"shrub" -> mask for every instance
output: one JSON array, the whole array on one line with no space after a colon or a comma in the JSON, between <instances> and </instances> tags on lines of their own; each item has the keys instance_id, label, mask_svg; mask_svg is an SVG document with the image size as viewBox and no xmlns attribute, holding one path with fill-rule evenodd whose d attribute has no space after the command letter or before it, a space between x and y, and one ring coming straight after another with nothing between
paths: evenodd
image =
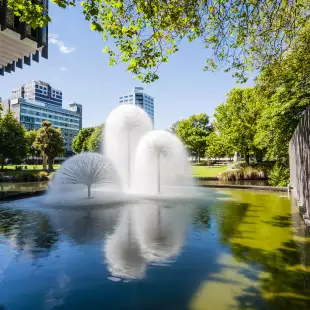
<instances>
[{"instance_id":1,"label":"shrub","mask_svg":"<svg viewBox=\"0 0 310 310\"><path fill-rule=\"evenodd\" d=\"M218 179L222 181L227 181L246 180L251 180L256 179L254 180L266 179L267 175L266 169L262 168L254 168L250 166L244 166L246 167L231 169L222 172L218 174Z\"/></svg>"},{"instance_id":2,"label":"shrub","mask_svg":"<svg viewBox=\"0 0 310 310\"><path fill-rule=\"evenodd\" d=\"M242 170L240 169L231 169L224 171L220 173L219 172L218 178L219 180L224 181L232 181L239 180L243 178L242 174Z\"/></svg>"},{"instance_id":3,"label":"shrub","mask_svg":"<svg viewBox=\"0 0 310 310\"><path fill-rule=\"evenodd\" d=\"M20 166L15 166L15 170L18 171L22 171L22 168L24 167Z\"/></svg>"},{"instance_id":4,"label":"shrub","mask_svg":"<svg viewBox=\"0 0 310 310\"><path fill-rule=\"evenodd\" d=\"M38 181L47 181L49 180L48 173L44 171L43 171L39 172L39 173L34 176L36 176Z\"/></svg>"},{"instance_id":5,"label":"shrub","mask_svg":"<svg viewBox=\"0 0 310 310\"><path fill-rule=\"evenodd\" d=\"M277 163L276 163L272 169L270 171L268 175L268 179L270 184L274 186L286 186L289 184L290 176L289 168L285 165L284 165Z\"/></svg>"}]
</instances>

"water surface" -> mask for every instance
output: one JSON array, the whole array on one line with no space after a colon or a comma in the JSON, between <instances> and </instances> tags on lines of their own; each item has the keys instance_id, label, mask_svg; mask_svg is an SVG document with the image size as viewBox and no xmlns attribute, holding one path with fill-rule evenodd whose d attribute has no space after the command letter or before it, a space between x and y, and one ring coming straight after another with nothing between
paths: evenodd
<instances>
[{"instance_id":1,"label":"water surface","mask_svg":"<svg viewBox=\"0 0 310 310\"><path fill-rule=\"evenodd\" d=\"M145 200L89 210L75 208L70 210L43 208L41 197L0 205L0 308L14 310L69 309L209 309L310 309L310 243L296 213L291 211L291 203L285 194L238 190L223 190L205 189L205 199L201 201L160 202Z\"/></svg>"}]
</instances>

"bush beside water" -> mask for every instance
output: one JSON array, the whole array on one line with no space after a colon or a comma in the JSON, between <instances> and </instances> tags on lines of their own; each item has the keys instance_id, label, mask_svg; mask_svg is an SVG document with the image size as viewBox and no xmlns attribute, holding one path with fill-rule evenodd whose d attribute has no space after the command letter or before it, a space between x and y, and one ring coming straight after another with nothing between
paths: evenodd
<instances>
[{"instance_id":1,"label":"bush beside water","mask_svg":"<svg viewBox=\"0 0 310 310\"><path fill-rule=\"evenodd\" d=\"M218 179L222 181L229 181L248 180L266 180L267 178L268 172L268 168L264 166L255 165L251 166L246 166L242 164L238 164L237 168L233 167L227 170L222 172L218 174Z\"/></svg>"},{"instance_id":2,"label":"bush beside water","mask_svg":"<svg viewBox=\"0 0 310 310\"><path fill-rule=\"evenodd\" d=\"M49 176L47 172L43 171L33 174L29 173L22 173L22 172L19 174L11 176L8 176L0 175L0 182L34 182L47 181L49 180Z\"/></svg>"}]
</instances>

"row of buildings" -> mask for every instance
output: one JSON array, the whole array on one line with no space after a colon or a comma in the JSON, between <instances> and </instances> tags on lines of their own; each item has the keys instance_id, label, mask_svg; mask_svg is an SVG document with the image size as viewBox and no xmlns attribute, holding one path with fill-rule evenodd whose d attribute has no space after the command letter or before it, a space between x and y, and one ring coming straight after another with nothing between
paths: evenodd
<instances>
[{"instance_id":1,"label":"row of buildings","mask_svg":"<svg viewBox=\"0 0 310 310\"><path fill-rule=\"evenodd\" d=\"M5 100L0 99L0 103L3 107L4 112L9 110L15 113L16 118L28 130L40 128L42 121L47 120L51 122L53 126L62 130L65 142L66 156L72 155L72 141L82 127L83 111L82 105L75 102L69 103L68 108L63 108L63 94L61 90L54 88L48 83L41 81L35 81L33 80L18 88L13 90L9 99ZM39 62L40 57L48 59L48 25L41 28L34 29L20 20L8 6L8 0L0 0L0 75L4 76L7 73L14 73L16 68L22 69L24 65L31 65L32 61ZM119 104L134 104L144 109L148 113L154 124L154 98L146 94L142 87L134 87L132 92L119 97ZM41 0L44 7L44 14L48 13L48 0Z\"/></svg>"},{"instance_id":2,"label":"row of buildings","mask_svg":"<svg viewBox=\"0 0 310 310\"><path fill-rule=\"evenodd\" d=\"M14 89L9 99L0 101L4 111L12 111L15 115L18 121L23 124L27 130L38 129L41 127L41 123L45 120L51 121L53 127L61 129L65 142L66 157L73 155L72 146L72 140L83 127L83 109L82 105L75 102L69 103L67 109L63 108L63 94L61 90L51 87L51 85L45 82L32 80L18 88ZM119 97L119 104L133 104L138 106L145 110L154 123L154 98L146 94L142 87L134 87L131 93Z\"/></svg>"}]
</instances>

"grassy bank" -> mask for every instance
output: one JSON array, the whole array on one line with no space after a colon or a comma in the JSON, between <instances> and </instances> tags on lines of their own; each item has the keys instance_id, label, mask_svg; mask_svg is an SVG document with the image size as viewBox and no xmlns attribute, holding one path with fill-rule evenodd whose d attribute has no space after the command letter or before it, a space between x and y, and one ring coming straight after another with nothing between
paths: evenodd
<instances>
[{"instance_id":1,"label":"grassy bank","mask_svg":"<svg viewBox=\"0 0 310 310\"><path fill-rule=\"evenodd\" d=\"M194 177L211 177L213 178L218 176L218 174L226 170L227 170L227 166L193 166L191 167L193 172L194 173L192 173Z\"/></svg>"},{"instance_id":2,"label":"grassy bank","mask_svg":"<svg viewBox=\"0 0 310 310\"><path fill-rule=\"evenodd\" d=\"M7 171L5 170L15 171L16 169L16 167L22 167L22 171L26 171L30 170L31 171L35 170L38 171L42 171L43 169L42 164L40 165L35 165L29 164L31 165L24 164L26 165L10 165L4 166L5 173ZM59 169L60 165L61 164L54 164L53 166L55 171L56 170ZM24 168L27 167L27 169Z\"/></svg>"}]
</instances>

